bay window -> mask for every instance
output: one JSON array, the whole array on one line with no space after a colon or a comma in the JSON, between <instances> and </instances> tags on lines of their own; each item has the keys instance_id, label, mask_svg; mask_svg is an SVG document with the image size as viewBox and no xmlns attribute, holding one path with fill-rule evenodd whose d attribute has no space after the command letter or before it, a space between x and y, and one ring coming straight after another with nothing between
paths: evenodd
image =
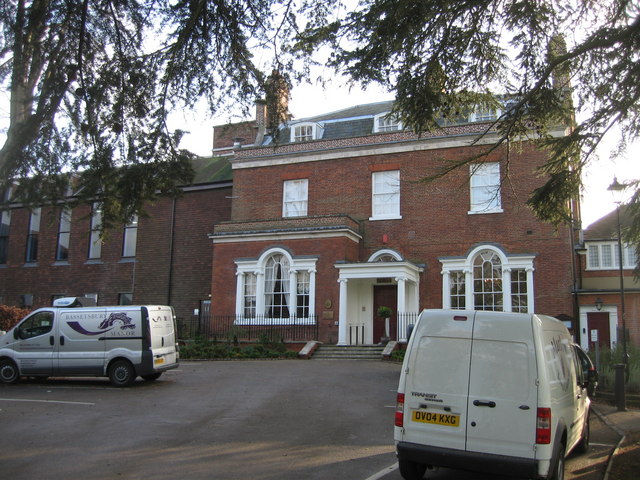
<instances>
[{"instance_id":1,"label":"bay window","mask_svg":"<svg viewBox=\"0 0 640 480\"><path fill-rule=\"evenodd\" d=\"M308 257L298 258L291 256L287 250L275 248L264 253L260 258L253 260L237 260L236 316L238 324L252 324L266 318L274 321L279 324L314 324L313 314L315 307L315 267L317 259Z\"/></svg>"}]
</instances>

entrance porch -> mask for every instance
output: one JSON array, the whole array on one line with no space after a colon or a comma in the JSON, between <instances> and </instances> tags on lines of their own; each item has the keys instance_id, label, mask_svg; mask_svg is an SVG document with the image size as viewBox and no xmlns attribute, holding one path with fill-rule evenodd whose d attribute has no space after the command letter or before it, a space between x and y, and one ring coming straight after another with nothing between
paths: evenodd
<instances>
[{"instance_id":1,"label":"entrance porch","mask_svg":"<svg viewBox=\"0 0 640 480\"><path fill-rule=\"evenodd\" d=\"M338 345L378 344L387 337L393 340L406 341L408 325L415 322L419 308L419 275L424 271L422 267L402 259L395 251L384 251L374 255L365 263L338 264L340 292L339 299ZM378 316L377 311L380 306L389 307L393 313L388 322Z\"/></svg>"}]
</instances>

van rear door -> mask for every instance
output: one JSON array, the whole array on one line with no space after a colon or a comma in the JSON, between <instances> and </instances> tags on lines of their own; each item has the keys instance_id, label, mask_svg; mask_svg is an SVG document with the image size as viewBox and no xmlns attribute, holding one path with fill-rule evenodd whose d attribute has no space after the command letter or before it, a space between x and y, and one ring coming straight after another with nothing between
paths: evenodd
<instances>
[{"instance_id":1,"label":"van rear door","mask_svg":"<svg viewBox=\"0 0 640 480\"><path fill-rule=\"evenodd\" d=\"M465 433L467 422L467 401L473 320L475 312L463 311L454 313L448 312L426 311L414 332L415 336L406 374L405 395L405 416L403 441L423 444L427 438L430 446L465 450Z\"/></svg>"},{"instance_id":2,"label":"van rear door","mask_svg":"<svg viewBox=\"0 0 640 480\"><path fill-rule=\"evenodd\" d=\"M176 339L176 334L174 314L172 307L168 306L149 306L143 308L147 311L148 323L144 326L148 329L148 333L145 332L152 356L153 367L162 370L171 365L176 364L177 360Z\"/></svg>"},{"instance_id":3,"label":"van rear door","mask_svg":"<svg viewBox=\"0 0 640 480\"><path fill-rule=\"evenodd\" d=\"M537 411L537 375L531 316L519 314L504 314L496 315L491 312L477 312L474 324L473 340L471 348L471 366L469 380L467 443L467 450L477 452L528 458L534 458L535 454L536 419Z\"/></svg>"}]
</instances>

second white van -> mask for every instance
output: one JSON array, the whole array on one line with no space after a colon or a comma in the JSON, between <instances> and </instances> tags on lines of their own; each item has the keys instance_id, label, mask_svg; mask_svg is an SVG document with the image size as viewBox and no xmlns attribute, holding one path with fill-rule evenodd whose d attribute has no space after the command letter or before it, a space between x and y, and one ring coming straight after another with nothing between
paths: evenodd
<instances>
[{"instance_id":1,"label":"second white van","mask_svg":"<svg viewBox=\"0 0 640 480\"><path fill-rule=\"evenodd\" d=\"M588 449L590 401L587 394L588 379L584 378L567 329L562 322L544 315L479 311L443 310L426 310L421 313L408 343L399 383L394 434L401 475L407 480L420 480L428 467L444 467L528 478L563 480L565 456L573 449Z\"/></svg>"},{"instance_id":2,"label":"second white van","mask_svg":"<svg viewBox=\"0 0 640 480\"><path fill-rule=\"evenodd\" d=\"M164 371L178 367L178 354L174 312L171 306L104 306L82 307L80 302L74 298L57 299L52 307L39 309L31 313L0 338L0 383L15 383L21 376L38 377L63 376L108 376L113 385L121 387L130 386L138 375L148 381L156 380Z\"/></svg>"}]
</instances>

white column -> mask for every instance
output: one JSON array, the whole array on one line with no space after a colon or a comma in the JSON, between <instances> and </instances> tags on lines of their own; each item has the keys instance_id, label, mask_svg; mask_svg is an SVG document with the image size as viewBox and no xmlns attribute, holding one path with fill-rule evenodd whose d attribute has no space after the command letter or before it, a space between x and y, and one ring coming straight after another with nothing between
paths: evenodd
<instances>
[{"instance_id":1,"label":"white column","mask_svg":"<svg viewBox=\"0 0 640 480\"><path fill-rule=\"evenodd\" d=\"M338 341L338 345L347 345L347 284L348 280L341 277L338 281L340 285L339 292L339 322Z\"/></svg>"},{"instance_id":2,"label":"white column","mask_svg":"<svg viewBox=\"0 0 640 480\"><path fill-rule=\"evenodd\" d=\"M397 309L398 313L404 313L406 310L406 285L407 279L404 277L397 277L396 280L398 286L397 291Z\"/></svg>"},{"instance_id":3,"label":"white column","mask_svg":"<svg viewBox=\"0 0 640 480\"><path fill-rule=\"evenodd\" d=\"M293 269L290 269L289 278L289 292L290 290L289 299L289 317L297 317L297 271Z\"/></svg>"},{"instance_id":4,"label":"white column","mask_svg":"<svg viewBox=\"0 0 640 480\"><path fill-rule=\"evenodd\" d=\"M316 269L310 269L309 272L309 315L317 322L315 319L315 295L316 281Z\"/></svg>"},{"instance_id":5,"label":"white column","mask_svg":"<svg viewBox=\"0 0 640 480\"><path fill-rule=\"evenodd\" d=\"M508 312L512 312L512 306L511 283L511 273L512 269L503 267L502 281L503 299L503 311Z\"/></svg>"},{"instance_id":6,"label":"white column","mask_svg":"<svg viewBox=\"0 0 640 480\"><path fill-rule=\"evenodd\" d=\"M441 273L443 279L442 286L442 305L443 309L447 309L451 308L451 304L450 289L451 291L450 282L450 272L447 270L442 270Z\"/></svg>"},{"instance_id":7,"label":"white column","mask_svg":"<svg viewBox=\"0 0 640 480\"><path fill-rule=\"evenodd\" d=\"M527 312L532 313L536 311L535 308L534 282L533 275L534 269L535 268L531 267L526 268L527 284Z\"/></svg>"},{"instance_id":8,"label":"white column","mask_svg":"<svg viewBox=\"0 0 640 480\"><path fill-rule=\"evenodd\" d=\"M236 272L236 307L235 309L236 313L236 317L242 317L244 314L244 282L245 274L242 272Z\"/></svg>"},{"instance_id":9,"label":"white column","mask_svg":"<svg viewBox=\"0 0 640 480\"><path fill-rule=\"evenodd\" d=\"M265 292L264 277L265 275L263 271L255 271L256 279L256 317L264 317L265 313Z\"/></svg>"}]
</instances>

